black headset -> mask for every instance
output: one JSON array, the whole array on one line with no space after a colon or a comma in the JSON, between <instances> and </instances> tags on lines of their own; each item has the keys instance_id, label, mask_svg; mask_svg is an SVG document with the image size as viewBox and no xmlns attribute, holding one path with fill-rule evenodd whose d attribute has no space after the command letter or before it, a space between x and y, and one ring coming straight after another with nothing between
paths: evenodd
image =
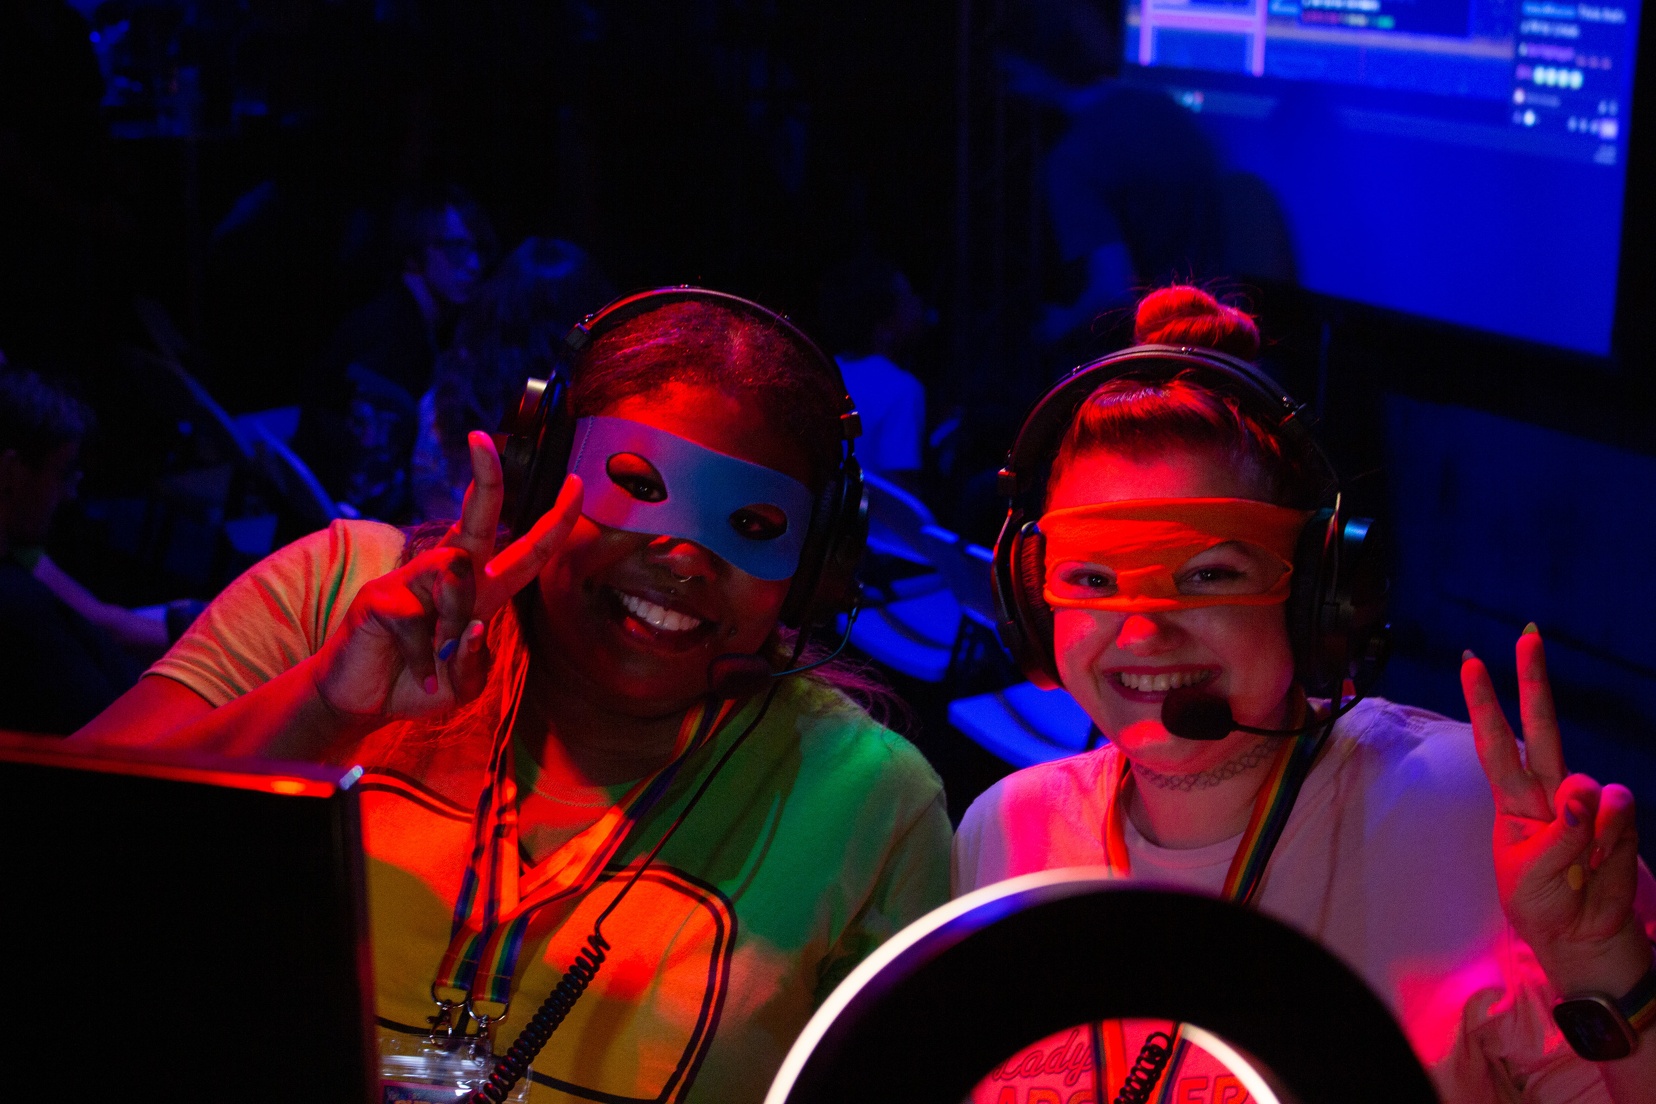
<instances>
[{"instance_id":1,"label":"black headset","mask_svg":"<svg viewBox=\"0 0 1656 1104\"><path fill-rule=\"evenodd\" d=\"M1302 416L1303 409L1256 365L1210 349L1140 344L1077 367L1054 386L1030 409L999 476L999 489L1010 504L994 553L994 585L1001 639L1032 683L1049 690L1060 685L1053 645L1053 615L1043 596L1045 576L1044 536L1039 528L1050 469L1065 432L1087 398L1104 383L1124 376L1153 386L1188 372L1204 386L1235 401L1277 435L1292 455L1302 458L1319 482L1318 508L1302 531L1296 551L1286 615L1298 683L1312 696L1337 696L1345 679L1352 679L1360 696L1373 687L1388 653L1389 628L1385 623L1385 557L1372 519L1348 517L1343 510L1335 470Z\"/></svg>"},{"instance_id":2,"label":"black headset","mask_svg":"<svg viewBox=\"0 0 1656 1104\"><path fill-rule=\"evenodd\" d=\"M501 517L515 535L524 533L552 506L567 474L576 421L569 407L570 383L584 367L583 352L602 334L649 311L680 302L699 302L743 314L781 333L806 354L841 396L840 424L842 444L839 460L816 498L799 562L781 611L782 624L804 630L827 623L856 606L861 594L855 576L866 541L867 528L864 480L854 454L853 439L860 434L860 421L836 362L787 318L756 303L722 292L686 286L643 291L617 299L576 325L565 338L562 353L548 379L528 378L519 405L507 413L496 441L503 469L505 501Z\"/></svg>"}]
</instances>

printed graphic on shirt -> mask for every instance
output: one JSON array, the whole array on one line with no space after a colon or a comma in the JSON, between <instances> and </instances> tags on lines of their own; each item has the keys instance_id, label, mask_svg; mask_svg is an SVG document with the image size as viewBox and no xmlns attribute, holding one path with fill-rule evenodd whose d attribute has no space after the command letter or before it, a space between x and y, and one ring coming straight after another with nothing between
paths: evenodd
<instances>
[{"instance_id":1,"label":"printed graphic on shirt","mask_svg":"<svg viewBox=\"0 0 1656 1104\"><path fill-rule=\"evenodd\" d=\"M736 919L730 901L715 889L671 868L650 866L604 923L603 936L611 947L591 985L534 1064L532 1102L570 1098L608 1102L675 1102L685 1095L713 1037L729 986ZM517 999L499 1039L507 1046L582 948L596 918L631 879L632 871L606 871L523 972ZM531 947L547 936L531 925L527 941Z\"/></svg>"},{"instance_id":2,"label":"printed graphic on shirt","mask_svg":"<svg viewBox=\"0 0 1656 1104\"><path fill-rule=\"evenodd\" d=\"M588 989L533 1064L531 1102L598 1101L614 1104L682 1101L712 1041L729 986L737 924L732 902L715 888L666 865L653 865L643 873L602 927L608 955ZM383 1029L405 1034L420 1032L434 1008L428 987L448 941L452 907L471 842L470 812L407 777L375 771L360 784L365 826L371 923L386 937L374 940L378 1016ZM597 919L637 870L606 870L580 901L555 904L535 912L525 932L518 984L506 1018L495 1036L498 1049L508 1047L580 952Z\"/></svg>"},{"instance_id":3,"label":"printed graphic on shirt","mask_svg":"<svg viewBox=\"0 0 1656 1104\"><path fill-rule=\"evenodd\" d=\"M1086 1026L1076 1026L1041 1040L997 1064L969 1095L970 1104L1098 1104L1091 1032ZM1177 1069L1165 1070L1149 1100L1157 1104L1250 1104L1251 1098L1242 1082L1218 1059L1191 1045ZM1130 1020L1122 1022L1125 1057L1119 1069L1111 1068L1108 1056L1103 1076L1105 1104L1112 1102L1150 1033L1169 1029L1166 1021Z\"/></svg>"}]
</instances>

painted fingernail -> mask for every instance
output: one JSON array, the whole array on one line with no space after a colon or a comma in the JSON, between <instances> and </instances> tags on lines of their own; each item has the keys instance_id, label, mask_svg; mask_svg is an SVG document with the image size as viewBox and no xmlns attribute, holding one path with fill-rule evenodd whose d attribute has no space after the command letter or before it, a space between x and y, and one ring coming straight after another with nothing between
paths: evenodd
<instances>
[{"instance_id":1,"label":"painted fingernail","mask_svg":"<svg viewBox=\"0 0 1656 1104\"><path fill-rule=\"evenodd\" d=\"M477 651L481 648L484 635L484 624L479 620L473 620L468 625L463 634L468 653Z\"/></svg>"},{"instance_id":2,"label":"painted fingernail","mask_svg":"<svg viewBox=\"0 0 1656 1104\"><path fill-rule=\"evenodd\" d=\"M438 660L443 661L449 660L453 655L459 646L460 642L460 637L455 637L443 644L436 653Z\"/></svg>"},{"instance_id":3,"label":"painted fingernail","mask_svg":"<svg viewBox=\"0 0 1656 1104\"><path fill-rule=\"evenodd\" d=\"M1571 890L1579 893L1585 882L1585 872L1581 864L1572 864L1568 869L1566 875L1567 882Z\"/></svg>"},{"instance_id":4,"label":"painted fingernail","mask_svg":"<svg viewBox=\"0 0 1656 1104\"><path fill-rule=\"evenodd\" d=\"M1531 620L1524 628L1521 635L1539 634L1539 630L1537 624Z\"/></svg>"},{"instance_id":5,"label":"painted fingernail","mask_svg":"<svg viewBox=\"0 0 1656 1104\"><path fill-rule=\"evenodd\" d=\"M1564 818L1568 826L1573 828L1579 826L1581 822L1580 816L1577 812L1573 804L1567 803L1564 809Z\"/></svg>"},{"instance_id":6,"label":"painted fingernail","mask_svg":"<svg viewBox=\"0 0 1656 1104\"><path fill-rule=\"evenodd\" d=\"M422 687L425 693L432 695L436 694L439 688L438 679L434 676L427 676L422 683Z\"/></svg>"},{"instance_id":7,"label":"painted fingernail","mask_svg":"<svg viewBox=\"0 0 1656 1104\"><path fill-rule=\"evenodd\" d=\"M1475 658L1474 653L1469 649L1465 649L1462 654L1462 661L1465 662Z\"/></svg>"},{"instance_id":8,"label":"painted fingernail","mask_svg":"<svg viewBox=\"0 0 1656 1104\"><path fill-rule=\"evenodd\" d=\"M1588 868L1596 872L1602 864L1605 858L1605 853L1603 848L1598 845L1594 845L1589 854Z\"/></svg>"}]
</instances>

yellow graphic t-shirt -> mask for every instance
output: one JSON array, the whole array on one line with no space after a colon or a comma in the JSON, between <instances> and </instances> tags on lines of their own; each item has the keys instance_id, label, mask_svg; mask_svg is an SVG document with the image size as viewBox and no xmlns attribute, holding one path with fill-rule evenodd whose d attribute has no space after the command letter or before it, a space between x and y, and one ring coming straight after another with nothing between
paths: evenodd
<instances>
[{"instance_id":1,"label":"yellow graphic t-shirt","mask_svg":"<svg viewBox=\"0 0 1656 1104\"><path fill-rule=\"evenodd\" d=\"M533 1065L531 1101L758 1101L814 1006L883 939L947 899L949 830L938 779L915 750L834 691L803 678L782 682L767 713L633 890L603 925L610 954L587 992ZM423 1033L435 1009L429 989L448 940L490 748L459 741L434 747L396 748L365 764L361 790L379 1023L383 1032ZM399 530L373 522L339 522L272 555L231 585L150 673L176 679L217 706L286 670L320 648L364 583L397 567L405 540ZM522 943L514 995L496 1043L504 1051L574 959L592 925L754 713L749 702L694 754L585 895L535 912ZM519 815L534 816L535 801L522 800Z\"/></svg>"}]
</instances>

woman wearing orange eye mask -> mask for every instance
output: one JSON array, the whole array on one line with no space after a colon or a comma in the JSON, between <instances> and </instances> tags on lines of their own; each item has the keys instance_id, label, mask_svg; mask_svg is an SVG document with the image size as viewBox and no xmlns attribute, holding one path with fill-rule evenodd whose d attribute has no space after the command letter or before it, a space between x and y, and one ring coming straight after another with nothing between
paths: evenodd
<instances>
[{"instance_id":1,"label":"woman wearing orange eye mask","mask_svg":"<svg viewBox=\"0 0 1656 1104\"><path fill-rule=\"evenodd\" d=\"M1105 372L1068 422L1050 429L1045 480L1028 490L1030 526L1004 533L996 556L1014 644L1032 678L1063 684L1109 739L1102 749L1017 772L985 793L966 814L955 839L955 893L1034 871L1084 865L1238 900L1286 922L1331 948L1387 1001L1446 1101L1656 1101L1656 885L1638 859L1630 792L1565 771L1538 632L1528 629L1517 644L1526 757L1522 757L1481 663L1469 654L1461 672L1472 726L1370 697L1353 705L1306 700L1303 633L1296 573L1314 569L1333 472L1291 415L1211 363L1170 348ZM1253 320L1194 288L1165 288L1140 304L1135 333L1140 343L1216 350L1247 361L1259 351ZM1091 1098L1092 1049L1059 1035L1001 1063L973 1094L983 1104ZM1242 1102L1247 1092L1216 1060L1180 1041L1149 1099ZM1097 1028L1106 1099L1114 1099L1147 1038L1174 1025L1135 1021ZM1205 711L1206 725L1181 722L1194 702Z\"/></svg>"}]
</instances>

